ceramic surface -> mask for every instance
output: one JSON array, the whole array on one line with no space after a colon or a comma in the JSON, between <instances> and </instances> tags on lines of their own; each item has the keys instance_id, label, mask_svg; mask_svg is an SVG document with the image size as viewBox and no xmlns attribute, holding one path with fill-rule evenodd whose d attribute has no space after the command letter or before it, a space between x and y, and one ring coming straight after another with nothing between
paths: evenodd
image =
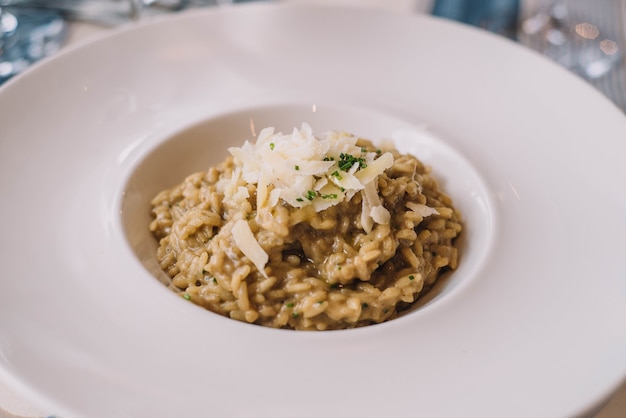
<instances>
[{"instance_id":1,"label":"ceramic surface","mask_svg":"<svg viewBox=\"0 0 626 418\"><path fill-rule=\"evenodd\" d=\"M238 7L184 13L123 30L61 53L8 82L0 90L0 181L3 199L1 212L0 373L44 407L63 417L169 417L406 416L561 417L589 412L608 397L626 375L626 267L625 263L626 201L623 192L626 117L590 86L534 53L482 31L427 17L359 10L252 3ZM174 296L158 282L150 237L146 232L151 194L222 159L229 145L239 145L264 125L289 130L307 121L315 130L344 129L377 141L388 139L427 162L464 213L466 226L461 265L416 311L388 323L349 331L305 332L266 329L217 316Z\"/></svg>"}]
</instances>

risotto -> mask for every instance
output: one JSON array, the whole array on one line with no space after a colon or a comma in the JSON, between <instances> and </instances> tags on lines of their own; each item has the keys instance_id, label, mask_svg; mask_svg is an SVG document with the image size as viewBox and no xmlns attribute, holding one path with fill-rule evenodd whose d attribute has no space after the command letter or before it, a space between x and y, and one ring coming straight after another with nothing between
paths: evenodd
<instances>
[{"instance_id":1,"label":"risotto","mask_svg":"<svg viewBox=\"0 0 626 418\"><path fill-rule=\"evenodd\" d=\"M171 278L170 288L186 299L213 312L238 320L270 327L304 330L346 329L387 321L407 309L432 286L443 272L457 267L458 257L455 240L462 231L461 217L448 196L440 190L428 167L413 156L401 154L391 146L377 148L371 142L343 132L328 132L318 139L307 124L287 135L265 128L254 143L246 141L242 147L233 147L225 160L207 171L190 175L179 185L159 193L152 201L153 220L149 228L159 241L157 256L161 267Z\"/></svg>"}]
</instances>

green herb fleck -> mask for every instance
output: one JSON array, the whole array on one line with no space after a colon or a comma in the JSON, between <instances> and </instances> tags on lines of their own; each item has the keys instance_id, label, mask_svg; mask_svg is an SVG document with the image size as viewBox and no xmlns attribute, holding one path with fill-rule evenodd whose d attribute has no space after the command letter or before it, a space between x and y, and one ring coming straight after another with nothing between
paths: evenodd
<instances>
[{"instance_id":1,"label":"green herb fleck","mask_svg":"<svg viewBox=\"0 0 626 418\"><path fill-rule=\"evenodd\" d=\"M367 151L368 150L364 147L361 147L361 151L362 153L366 153Z\"/></svg>"},{"instance_id":2,"label":"green herb fleck","mask_svg":"<svg viewBox=\"0 0 626 418\"><path fill-rule=\"evenodd\" d=\"M182 295L185 300L190 300L191 298L191 296L187 293L185 293Z\"/></svg>"},{"instance_id":3,"label":"green herb fleck","mask_svg":"<svg viewBox=\"0 0 626 418\"><path fill-rule=\"evenodd\" d=\"M358 170L367 167L367 165L364 158L358 158L350 154L342 153L341 152L340 157L338 164L339 168L343 171L349 171L352 166L357 163L359 164Z\"/></svg>"},{"instance_id":4,"label":"green herb fleck","mask_svg":"<svg viewBox=\"0 0 626 418\"><path fill-rule=\"evenodd\" d=\"M293 312L292 314L292 318L296 319L300 317L300 313L298 312Z\"/></svg>"},{"instance_id":5,"label":"green herb fleck","mask_svg":"<svg viewBox=\"0 0 626 418\"><path fill-rule=\"evenodd\" d=\"M345 192L345 188L344 187L340 187L340 191L343 192Z\"/></svg>"},{"instance_id":6,"label":"green herb fleck","mask_svg":"<svg viewBox=\"0 0 626 418\"><path fill-rule=\"evenodd\" d=\"M306 198L310 201L312 201L315 197L317 193L315 191L311 190L309 190L308 192L307 190Z\"/></svg>"},{"instance_id":7,"label":"green herb fleck","mask_svg":"<svg viewBox=\"0 0 626 418\"><path fill-rule=\"evenodd\" d=\"M216 277L215 279L213 276L212 281L213 284L217 284L217 282Z\"/></svg>"},{"instance_id":8,"label":"green herb fleck","mask_svg":"<svg viewBox=\"0 0 626 418\"><path fill-rule=\"evenodd\" d=\"M409 280L411 280L411 281L415 279L415 276L413 275L409 275Z\"/></svg>"},{"instance_id":9,"label":"green herb fleck","mask_svg":"<svg viewBox=\"0 0 626 418\"><path fill-rule=\"evenodd\" d=\"M382 152L382 151L380 148L376 150L376 154L380 155Z\"/></svg>"},{"instance_id":10,"label":"green herb fleck","mask_svg":"<svg viewBox=\"0 0 626 418\"><path fill-rule=\"evenodd\" d=\"M324 199L335 199L337 198L337 194L321 194L321 198Z\"/></svg>"},{"instance_id":11,"label":"green herb fleck","mask_svg":"<svg viewBox=\"0 0 626 418\"><path fill-rule=\"evenodd\" d=\"M303 202L305 200L301 198L296 198L296 201L301 202Z\"/></svg>"},{"instance_id":12,"label":"green herb fleck","mask_svg":"<svg viewBox=\"0 0 626 418\"><path fill-rule=\"evenodd\" d=\"M323 161L333 161L335 160L334 157L325 157L324 156Z\"/></svg>"},{"instance_id":13,"label":"green herb fleck","mask_svg":"<svg viewBox=\"0 0 626 418\"><path fill-rule=\"evenodd\" d=\"M296 171L300 170L300 167L298 165L294 165L296 166L294 167Z\"/></svg>"},{"instance_id":14,"label":"green herb fleck","mask_svg":"<svg viewBox=\"0 0 626 418\"><path fill-rule=\"evenodd\" d=\"M292 308L296 305L294 303L290 302L288 304L287 302L285 306L288 308Z\"/></svg>"},{"instance_id":15,"label":"green herb fleck","mask_svg":"<svg viewBox=\"0 0 626 418\"><path fill-rule=\"evenodd\" d=\"M275 145L274 143L270 143L269 146L271 150L274 150L275 146Z\"/></svg>"},{"instance_id":16,"label":"green herb fleck","mask_svg":"<svg viewBox=\"0 0 626 418\"><path fill-rule=\"evenodd\" d=\"M331 173L332 176L337 178L339 180L343 179L342 178L342 177L338 171L333 171L335 172Z\"/></svg>"}]
</instances>

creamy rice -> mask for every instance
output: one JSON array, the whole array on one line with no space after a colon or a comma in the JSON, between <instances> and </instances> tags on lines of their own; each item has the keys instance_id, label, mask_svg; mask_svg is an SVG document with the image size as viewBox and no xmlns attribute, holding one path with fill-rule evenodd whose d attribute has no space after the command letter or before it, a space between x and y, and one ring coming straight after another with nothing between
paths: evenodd
<instances>
[{"instance_id":1,"label":"creamy rice","mask_svg":"<svg viewBox=\"0 0 626 418\"><path fill-rule=\"evenodd\" d=\"M412 156L401 154L391 147L379 148L368 141L343 133L330 132L324 139L315 138L307 124L289 136L275 133L270 129L260 133L256 143L233 149L223 162L205 172L192 174L176 187L160 192L152 201L153 220L149 228L159 241L157 256L161 267L172 278L170 288L186 299L209 310L238 320L276 328L315 330L352 328L387 321L407 309L432 286L444 271L457 268L458 255L455 241L462 229L460 214L453 206L450 198L440 190L428 167Z\"/></svg>"}]
</instances>

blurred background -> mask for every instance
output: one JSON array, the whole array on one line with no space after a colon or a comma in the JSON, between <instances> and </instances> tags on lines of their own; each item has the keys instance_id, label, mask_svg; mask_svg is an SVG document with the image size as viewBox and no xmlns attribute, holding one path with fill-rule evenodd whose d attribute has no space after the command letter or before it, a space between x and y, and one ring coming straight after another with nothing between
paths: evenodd
<instances>
[{"instance_id":1,"label":"blurred background","mask_svg":"<svg viewBox=\"0 0 626 418\"><path fill-rule=\"evenodd\" d=\"M624 53L626 46L626 0L351 0L272 0L276 2L302 3L371 8L412 13L425 13L465 23L500 35L527 46L555 61L595 86L626 112L626 63ZM92 35L124 25L128 25L156 16L201 7L229 7L237 3L262 0L0 0L0 84L23 71L35 62L56 53L65 46L86 40Z\"/></svg>"}]
</instances>

